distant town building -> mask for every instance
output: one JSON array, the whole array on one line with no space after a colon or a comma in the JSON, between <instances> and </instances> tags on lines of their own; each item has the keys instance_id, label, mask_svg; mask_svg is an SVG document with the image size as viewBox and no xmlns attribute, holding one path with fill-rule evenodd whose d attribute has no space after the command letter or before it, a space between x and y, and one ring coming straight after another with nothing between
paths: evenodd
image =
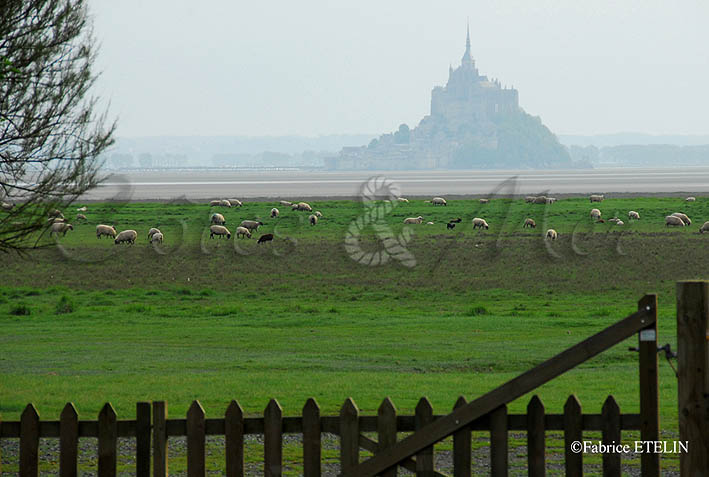
<instances>
[{"instance_id":1,"label":"distant town building","mask_svg":"<svg viewBox=\"0 0 709 477\"><path fill-rule=\"evenodd\" d=\"M470 36L468 28L465 52L457 69L450 68L446 87L437 86L432 90L430 115L425 116L413 130L403 123L395 133L381 135L367 146L343 148L337 156L326 159L326 168L343 170L364 169L392 170L397 169L474 168L534 168L569 167L573 165L569 154L552 133L536 118L529 115L520 108L517 89L504 87L498 80L491 80L479 73L471 52Z\"/></svg>"}]
</instances>

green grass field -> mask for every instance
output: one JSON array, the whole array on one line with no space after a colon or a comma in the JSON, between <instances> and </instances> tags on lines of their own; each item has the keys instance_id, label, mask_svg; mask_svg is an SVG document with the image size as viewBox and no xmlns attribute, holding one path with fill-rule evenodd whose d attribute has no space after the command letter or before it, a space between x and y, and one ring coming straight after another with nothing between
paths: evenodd
<instances>
[{"instance_id":1,"label":"green grass field","mask_svg":"<svg viewBox=\"0 0 709 477\"><path fill-rule=\"evenodd\" d=\"M3 255L0 281L0 414L5 421L17 419L28 401L36 404L43 418L56 419L67 400L75 402L82 418L94 417L104 402L112 401L121 419L134 416L136 400L168 400L172 417L183 416L193 398L201 401L209 417L221 416L230 400L237 399L248 413L261 413L270 398L278 398L286 415L298 415L307 397L316 397L325 414L335 414L348 395L366 412L375 412L384 397L391 396L400 413L411 413L420 396L429 396L437 413L448 412L459 395L472 399L635 311L639 297L648 291L660 295L659 342L675 345L675 281L707 277L705 237L697 231L709 214L709 199L687 204L680 198L609 199L598 205L606 218L637 210L642 220L621 225L591 223L589 199L566 199L548 206L498 198L485 206L474 200L450 201L448 207L435 207L420 200L395 206L383 219L397 235L403 230L403 218L421 215L436 224L407 226L414 234L406 246L416 264L407 268L393 258L381 266L362 265L351 258L344 245L348 227L368 209L353 201L310 202L325 215L314 228L307 224L308 213L281 209L280 219L267 218L273 203L247 203L240 209L213 209L224 214L231 232L242 219L260 219L266 224L255 234L276 233L276 241L258 246L255 240L210 240L206 232L211 208L196 204L89 204L89 224L77 225L63 240L26 256ZM624 412L638 412L637 354L627 350L638 341L632 338L536 390L551 413L560 413L568 395L575 392L587 412L599 413L606 395L614 394ZM660 364L661 417L663 430L677 430L676 380L666 361ZM116 224L117 229L137 229L138 243L120 246L94 236L96 223ZM695 222L690 228L666 229L663 216L676 211L686 212ZM372 226L361 230L361 248L367 252L381 249ZM147 243L146 231L155 225L165 233L165 244L157 249ZM484 216L491 229L472 230L471 218ZM524 412L530 395L510 404L510 412ZM542 239L546 228L556 228L560 238L551 244ZM522 229L525 216L537 220L537 229ZM449 231L445 223L458 216L464 221Z\"/></svg>"}]
</instances>

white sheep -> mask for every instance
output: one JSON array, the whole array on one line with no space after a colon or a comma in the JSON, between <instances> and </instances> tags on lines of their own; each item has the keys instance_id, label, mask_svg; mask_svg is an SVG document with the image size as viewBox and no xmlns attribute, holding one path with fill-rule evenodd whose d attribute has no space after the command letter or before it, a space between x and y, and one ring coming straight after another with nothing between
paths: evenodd
<instances>
[{"instance_id":1,"label":"white sheep","mask_svg":"<svg viewBox=\"0 0 709 477\"><path fill-rule=\"evenodd\" d=\"M153 228L155 227L151 228L150 228L147 235L148 236L148 240L149 242L152 241L153 234L154 235L162 232L157 228Z\"/></svg>"},{"instance_id":2,"label":"white sheep","mask_svg":"<svg viewBox=\"0 0 709 477\"><path fill-rule=\"evenodd\" d=\"M685 225L689 226L692 223L690 218L686 215L684 213L676 212L670 215L677 217L678 217L683 221Z\"/></svg>"},{"instance_id":3,"label":"white sheep","mask_svg":"<svg viewBox=\"0 0 709 477\"><path fill-rule=\"evenodd\" d=\"M447 206L447 202L444 198L440 197L435 197L431 200L425 202L428 202L435 206L438 205L440 205Z\"/></svg>"},{"instance_id":4,"label":"white sheep","mask_svg":"<svg viewBox=\"0 0 709 477\"><path fill-rule=\"evenodd\" d=\"M62 222L54 223L50 226L50 237L53 233L55 235L62 234L62 236L65 236L68 230L73 230L73 226L71 224Z\"/></svg>"},{"instance_id":5,"label":"white sheep","mask_svg":"<svg viewBox=\"0 0 709 477\"><path fill-rule=\"evenodd\" d=\"M527 228L528 227L532 228L536 228L536 224L534 220L530 218L526 218L523 225L523 228Z\"/></svg>"},{"instance_id":6,"label":"white sheep","mask_svg":"<svg viewBox=\"0 0 709 477\"><path fill-rule=\"evenodd\" d=\"M270 217L273 218L274 218L278 217L280 213L278 209L276 208L272 208L270 213Z\"/></svg>"},{"instance_id":7,"label":"white sheep","mask_svg":"<svg viewBox=\"0 0 709 477\"><path fill-rule=\"evenodd\" d=\"M315 211L314 214L316 216L319 218L322 218L323 216L323 214L319 211Z\"/></svg>"},{"instance_id":8,"label":"white sheep","mask_svg":"<svg viewBox=\"0 0 709 477\"><path fill-rule=\"evenodd\" d=\"M639 220L640 218L639 213L635 211L630 211L629 210L628 215L629 220L633 219L635 220Z\"/></svg>"},{"instance_id":9,"label":"white sheep","mask_svg":"<svg viewBox=\"0 0 709 477\"><path fill-rule=\"evenodd\" d=\"M558 236L558 234L556 230L552 229L548 229L545 236L545 239L556 240Z\"/></svg>"},{"instance_id":10,"label":"white sheep","mask_svg":"<svg viewBox=\"0 0 709 477\"><path fill-rule=\"evenodd\" d=\"M291 206L293 205L292 202L284 200L280 200L282 201L279 201L279 204L283 206Z\"/></svg>"},{"instance_id":11,"label":"white sheep","mask_svg":"<svg viewBox=\"0 0 709 477\"><path fill-rule=\"evenodd\" d=\"M549 204L551 204L557 201L557 198L553 197L547 197L546 199L546 203Z\"/></svg>"},{"instance_id":12,"label":"white sheep","mask_svg":"<svg viewBox=\"0 0 709 477\"><path fill-rule=\"evenodd\" d=\"M421 224L423 221L423 217L421 216L419 216L415 218L408 218L404 219L403 223L406 224Z\"/></svg>"},{"instance_id":13,"label":"white sheep","mask_svg":"<svg viewBox=\"0 0 709 477\"><path fill-rule=\"evenodd\" d=\"M112 238L115 238L117 234L115 228L112 226L100 224L96 226L96 235L99 240L103 234Z\"/></svg>"},{"instance_id":14,"label":"white sheep","mask_svg":"<svg viewBox=\"0 0 709 477\"><path fill-rule=\"evenodd\" d=\"M427 225L434 225L434 222L430 221L425 224Z\"/></svg>"},{"instance_id":15,"label":"white sheep","mask_svg":"<svg viewBox=\"0 0 709 477\"><path fill-rule=\"evenodd\" d=\"M163 234L160 232L156 232L151 236L150 241L153 244L162 244L163 242Z\"/></svg>"},{"instance_id":16,"label":"white sheep","mask_svg":"<svg viewBox=\"0 0 709 477\"><path fill-rule=\"evenodd\" d=\"M230 201L226 199L222 199L221 201L220 199L220 205L224 207L232 207L232 205Z\"/></svg>"},{"instance_id":17,"label":"white sheep","mask_svg":"<svg viewBox=\"0 0 709 477\"><path fill-rule=\"evenodd\" d=\"M58 218L63 219L65 218L62 212L57 209L53 209L55 210L50 211L48 215L50 219L51 218Z\"/></svg>"},{"instance_id":18,"label":"white sheep","mask_svg":"<svg viewBox=\"0 0 709 477\"><path fill-rule=\"evenodd\" d=\"M489 203L489 199L485 198L482 198L478 201L482 204L485 204Z\"/></svg>"},{"instance_id":19,"label":"white sheep","mask_svg":"<svg viewBox=\"0 0 709 477\"><path fill-rule=\"evenodd\" d=\"M702 233L709 231L709 221L706 221L701 227L699 231Z\"/></svg>"},{"instance_id":20,"label":"white sheep","mask_svg":"<svg viewBox=\"0 0 709 477\"><path fill-rule=\"evenodd\" d=\"M624 225L624 222L623 221L619 219L619 220L616 221L616 225L620 225L620 226Z\"/></svg>"},{"instance_id":21,"label":"white sheep","mask_svg":"<svg viewBox=\"0 0 709 477\"><path fill-rule=\"evenodd\" d=\"M613 218L607 220L607 222L612 223L618 224L616 223L620 221L621 220L617 217L613 217Z\"/></svg>"},{"instance_id":22,"label":"white sheep","mask_svg":"<svg viewBox=\"0 0 709 477\"><path fill-rule=\"evenodd\" d=\"M400 202L405 203L409 203L409 200L405 198L401 197L399 197L396 199Z\"/></svg>"},{"instance_id":23,"label":"white sheep","mask_svg":"<svg viewBox=\"0 0 709 477\"><path fill-rule=\"evenodd\" d=\"M235 233L237 238L242 237L251 238L252 235L250 230L247 228L239 226L238 228L237 226Z\"/></svg>"},{"instance_id":24,"label":"white sheep","mask_svg":"<svg viewBox=\"0 0 709 477\"><path fill-rule=\"evenodd\" d=\"M686 225L684 221L679 217L672 215L665 217L665 223L666 227L669 226L679 226L683 227Z\"/></svg>"},{"instance_id":25,"label":"white sheep","mask_svg":"<svg viewBox=\"0 0 709 477\"><path fill-rule=\"evenodd\" d=\"M545 196L537 196L536 198L535 196L533 203L536 204L547 204L547 197Z\"/></svg>"},{"instance_id":26,"label":"white sheep","mask_svg":"<svg viewBox=\"0 0 709 477\"><path fill-rule=\"evenodd\" d=\"M221 200L213 200L208 204L211 206L221 206Z\"/></svg>"},{"instance_id":27,"label":"white sheep","mask_svg":"<svg viewBox=\"0 0 709 477\"><path fill-rule=\"evenodd\" d=\"M86 215L80 213L76 215L76 219L77 221L81 220L86 221L87 219Z\"/></svg>"},{"instance_id":28,"label":"white sheep","mask_svg":"<svg viewBox=\"0 0 709 477\"><path fill-rule=\"evenodd\" d=\"M534 203L534 202L536 198L535 196L526 196L525 198L525 202L528 203Z\"/></svg>"},{"instance_id":29,"label":"white sheep","mask_svg":"<svg viewBox=\"0 0 709 477\"><path fill-rule=\"evenodd\" d=\"M229 202L232 207L242 207L243 205L242 201L241 201L237 199L228 199Z\"/></svg>"},{"instance_id":30,"label":"white sheep","mask_svg":"<svg viewBox=\"0 0 709 477\"><path fill-rule=\"evenodd\" d=\"M82 206L84 207L76 208L77 212L86 212L88 210L86 206Z\"/></svg>"},{"instance_id":31,"label":"white sheep","mask_svg":"<svg viewBox=\"0 0 709 477\"><path fill-rule=\"evenodd\" d=\"M686 202L692 202L696 201L696 198L692 196L685 198Z\"/></svg>"},{"instance_id":32,"label":"white sheep","mask_svg":"<svg viewBox=\"0 0 709 477\"><path fill-rule=\"evenodd\" d=\"M307 203L303 202L299 202L299 203L291 205L292 210L305 211L313 212L312 211L312 207Z\"/></svg>"},{"instance_id":33,"label":"white sheep","mask_svg":"<svg viewBox=\"0 0 709 477\"><path fill-rule=\"evenodd\" d=\"M221 239L224 235L229 240L231 236L231 232L225 227L220 225L211 225L210 228L210 239L213 239L215 235L219 237Z\"/></svg>"},{"instance_id":34,"label":"white sheep","mask_svg":"<svg viewBox=\"0 0 709 477\"><path fill-rule=\"evenodd\" d=\"M473 229L480 228L490 229L488 224L484 219L480 218L474 218L472 222L473 224Z\"/></svg>"},{"instance_id":35,"label":"white sheep","mask_svg":"<svg viewBox=\"0 0 709 477\"><path fill-rule=\"evenodd\" d=\"M258 230L258 227L263 225L263 223L259 221L247 220L243 220L240 224L241 227L244 227L250 230Z\"/></svg>"},{"instance_id":36,"label":"white sheep","mask_svg":"<svg viewBox=\"0 0 709 477\"><path fill-rule=\"evenodd\" d=\"M6 211L10 211L14 208L15 204L11 203L8 203L3 201L1 204L1 208Z\"/></svg>"},{"instance_id":37,"label":"white sheep","mask_svg":"<svg viewBox=\"0 0 709 477\"><path fill-rule=\"evenodd\" d=\"M590 215L592 219L597 221L598 220L600 219L602 214L600 210L595 208L590 211Z\"/></svg>"},{"instance_id":38,"label":"white sheep","mask_svg":"<svg viewBox=\"0 0 709 477\"><path fill-rule=\"evenodd\" d=\"M225 225L226 221L223 215L218 213L214 213L211 217L211 224L220 225Z\"/></svg>"},{"instance_id":39,"label":"white sheep","mask_svg":"<svg viewBox=\"0 0 709 477\"><path fill-rule=\"evenodd\" d=\"M317 225L318 219L317 215L313 214L311 215L310 215L308 219L311 226Z\"/></svg>"},{"instance_id":40,"label":"white sheep","mask_svg":"<svg viewBox=\"0 0 709 477\"><path fill-rule=\"evenodd\" d=\"M115 244L126 243L134 244L137 239L138 235L136 231L131 229L132 230L125 230L119 233L116 237L114 241Z\"/></svg>"},{"instance_id":41,"label":"white sheep","mask_svg":"<svg viewBox=\"0 0 709 477\"><path fill-rule=\"evenodd\" d=\"M592 195L590 195L590 202L602 202L604 199L604 195L594 194Z\"/></svg>"}]
</instances>

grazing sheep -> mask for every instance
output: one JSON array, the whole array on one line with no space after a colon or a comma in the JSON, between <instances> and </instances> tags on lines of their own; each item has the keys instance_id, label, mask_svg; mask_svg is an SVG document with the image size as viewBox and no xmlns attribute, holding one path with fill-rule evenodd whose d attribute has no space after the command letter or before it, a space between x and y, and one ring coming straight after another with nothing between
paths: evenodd
<instances>
[{"instance_id":1,"label":"grazing sheep","mask_svg":"<svg viewBox=\"0 0 709 477\"><path fill-rule=\"evenodd\" d=\"M604 199L604 195L596 194L592 195L590 195L590 202L602 202Z\"/></svg>"},{"instance_id":2,"label":"grazing sheep","mask_svg":"<svg viewBox=\"0 0 709 477\"><path fill-rule=\"evenodd\" d=\"M473 224L473 229L480 228L485 228L486 230L490 228L488 224L484 219L480 218L474 218L472 222Z\"/></svg>"},{"instance_id":3,"label":"grazing sheep","mask_svg":"<svg viewBox=\"0 0 709 477\"><path fill-rule=\"evenodd\" d=\"M316 215L312 214L308 217L308 220L311 226L312 226L316 225L318 221L318 217Z\"/></svg>"},{"instance_id":4,"label":"grazing sheep","mask_svg":"<svg viewBox=\"0 0 709 477\"><path fill-rule=\"evenodd\" d=\"M669 226L679 226L683 227L686 225L684 221L679 217L672 215L670 216L666 216L665 219L665 223L666 227Z\"/></svg>"},{"instance_id":5,"label":"grazing sheep","mask_svg":"<svg viewBox=\"0 0 709 477\"><path fill-rule=\"evenodd\" d=\"M3 202L1 204L1 208L6 211L10 211L14 208L15 204L11 203Z\"/></svg>"},{"instance_id":6,"label":"grazing sheep","mask_svg":"<svg viewBox=\"0 0 709 477\"><path fill-rule=\"evenodd\" d=\"M52 234L57 235L60 233L64 236L65 236L68 230L73 230L73 226L72 225L68 223L58 222L59 223L55 223L50 226L50 237Z\"/></svg>"},{"instance_id":7,"label":"grazing sheep","mask_svg":"<svg viewBox=\"0 0 709 477\"><path fill-rule=\"evenodd\" d=\"M291 208L293 209L291 210L303 211L307 211L312 212L312 208L308 203L302 202L297 203L299 204L292 204Z\"/></svg>"},{"instance_id":8,"label":"grazing sheep","mask_svg":"<svg viewBox=\"0 0 709 477\"><path fill-rule=\"evenodd\" d=\"M534 202L536 198L535 196L529 196L525 197L525 202L528 203L534 203Z\"/></svg>"},{"instance_id":9,"label":"grazing sheep","mask_svg":"<svg viewBox=\"0 0 709 477\"><path fill-rule=\"evenodd\" d=\"M692 202L696 201L696 198L692 196L685 198L686 203L687 202Z\"/></svg>"},{"instance_id":10,"label":"grazing sheep","mask_svg":"<svg viewBox=\"0 0 709 477\"><path fill-rule=\"evenodd\" d=\"M49 223L47 224L61 223L65 222L65 219L56 217L57 218L49 218L47 222Z\"/></svg>"},{"instance_id":11,"label":"grazing sheep","mask_svg":"<svg viewBox=\"0 0 709 477\"><path fill-rule=\"evenodd\" d=\"M620 226L624 225L624 222L623 221L619 219L620 220L618 220L614 223L617 223L615 224Z\"/></svg>"},{"instance_id":12,"label":"grazing sheep","mask_svg":"<svg viewBox=\"0 0 709 477\"><path fill-rule=\"evenodd\" d=\"M629 221L631 219L639 220L640 218L639 213L635 211L629 211L628 214Z\"/></svg>"},{"instance_id":13,"label":"grazing sheep","mask_svg":"<svg viewBox=\"0 0 709 477\"><path fill-rule=\"evenodd\" d=\"M115 228L112 226L100 224L96 226L96 235L99 240L103 234L112 238L115 238L117 234Z\"/></svg>"},{"instance_id":14,"label":"grazing sheep","mask_svg":"<svg viewBox=\"0 0 709 477\"><path fill-rule=\"evenodd\" d=\"M457 218L449 220L449 223L461 223L462 221L462 219L460 218Z\"/></svg>"},{"instance_id":15,"label":"grazing sheep","mask_svg":"<svg viewBox=\"0 0 709 477\"><path fill-rule=\"evenodd\" d=\"M148 232L148 240L149 242L153 240L152 239L153 235L154 235L162 232L157 228L150 228Z\"/></svg>"},{"instance_id":16,"label":"grazing sheep","mask_svg":"<svg viewBox=\"0 0 709 477\"><path fill-rule=\"evenodd\" d=\"M239 226L240 227L237 227L235 232L237 238L244 237L248 238L250 239L252 235L250 230L247 228Z\"/></svg>"},{"instance_id":17,"label":"grazing sheep","mask_svg":"<svg viewBox=\"0 0 709 477\"><path fill-rule=\"evenodd\" d=\"M677 217L678 217L683 221L685 225L689 226L692 223L690 218L686 215L682 213L676 212L670 215Z\"/></svg>"},{"instance_id":18,"label":"grazing sheep","mask_svg":"<svg viewBox=\"0 0 709 477\"><path fill-rule=\"evenodd\" d=\"M537 196L536 198L535 196L533 203L536 204L547 204L547 197L545 196Z\"/></svg>"},{"instance_id":19,"label":"grazing sheep","mask_svg":"<svg viewBox=\"0 0 709 477\"><path fill-rule=\"evenodd\" d=\"M439 197L435 197L431 200L425 202L428 202L435 206L436 205L440 205L447 206L447 201L443 198Z\"/></svg>"},{"instance_id":20,"label":"grazing sheep","mask_svg":"<svg viewBox=\"0 0 709 477\"><path fill-rule=\"evenodd\" d=\"M214 213L211 217L211 224L220 225L225 225L226 221L223 215L218 213Z\"/></svg>"},{"instance_id":21,"label":"grazing sheep","mask_svg":"<svg viewBox=\"0 0 709 477\"><path fill-rule=\"evenodd\" d=\"M221 200L212 200L209 205L212 206L221 206Z\"/></svg>"},{"instance_id":22,"label":"grazing sheep","mask_svg":"<svg viewBox=\"0 0 709 477\"><path fill-rule=\"evenodd\" d=\"M232 205L230 201L226 199L222 199L220 202L220 205L224 207L232 207Z\"/></svg>"},{"instance_id":23,"label":"grazing sheep","mask_svg":"<svg viewBox=\"0 0 709 477\"><path fill-rule=\"evenodd\" d=\"M706 221L700 228L700 233L705 233L703 232L709 231L709 221Z\"/></svg>"},{"instance_id":24,"label":"grazing sheep","mask_svg":"<svg viewBox=\"0 0 709 477\"><path fill-rule=\"evenodd\" d=\"M158 233L154 233L150 239L150 242L153 244L162 244L163 242L163 234L160 232L156 232Z\"/></svg>"},{"instance_id":25,"label":"grazing sheep","mask_svg":"<svg viewBox=\"0 0 709 477\"><path fill-rule=\"evenodd\" d=\"M408 218L404 219L403 223L406 224L421 224L423 221L423 217L421 216L419 216L415 218Z\"/></svg>"},{"instance_id":26,"label":"grazing sheep","mask_svg":"<svg viewBox=\"0 0 709 477\"><path fill-rule=\"evenodd\" d=\"M409 200L405 198L401 197L399 197L396 199L400 202L407 203L409 203Z\"/></svg>"},{"instance_id":27,"label":"grazing sheep","mask_svg":"<svg viewBox=\"0 0 709 477\"><path fill-rule=\"evenodd\" d=\"M280 200L282 201L279 201L279 204L283 206L291 206L293 205L292 202L284 200Z\"/></svg>"},{"instance_id":28,"label":"grazing sheep","mask_svg":"<svg viewBox=\"0 0 709 477\"><path fill-rule=\"evenodd\" d=\"M79 220L86 221L87 219L86 215L80 213L76 215L76 220L79 221Z\"/></svg>"},{"instance_id":29,"label":"grazing sheep","mask_svg":"<svg viewBox=\"0 0 709 477\"><path fill-rule=\"evenodd\" d=\"M243 205L242 201L241 201L237 199L228 199L229 202L232 207L242 207Z\"/></svg>"},{"instance_id":30,"label":"grazing sheep","mask_svg":"<svg viewBox=\"0 0 709 477\"><path fill-rule=\"evenodd\" d=\"M532 228L536 228L536 224L534 220L530 218L526 218L523 225L523 228L527 228L528 227Z\"/></svg>"},{"instance_id":31,"label":"grazing sheep","mask_svg":"<svg viewBox=\"0 0 709 477\"><path fill-rule=\"evenodd\" d=\"M215 235L219 237L221 239L224 235L229 240L231 236L231 232L225 227L221 225L211 225L210 228L210 239L213 239Z\"/></svg>"},{"instance_id":32,"label":"grazing sheep","mask_svg":"<svg viewBox=\"0 0 709 477\"><path fill-rule=\"evenodd\" d=\"M257 244L259 244L264 243L269 241L273 241L274 237L274 235L272 234L265 234L258 238Z\"/></svg>"},{"instance_id":33,"label":"grazing sheep","mask_svg":"<svg viewBox=\"0 0 709 477\"><path fill-rule=\"evenodd\" d=\"M558 233L553 229L548 229L545 236L545 239L556 240L558 236Z\"/></svg>"},{"instance_id":34,"label":"grazing sheep","mask_svg":"<svg viewBox=\"0 0 709 477\"><path fill-rule=\"evenodd\" d=\"M88 210L86 206L82 206L84 207L76 208L77 212L86 212Z\"/></svg>"},{"instance_id":35,"label":"grazing sheep","mask_svg":"<svg viewBox=\"0 0 709 477\"><path fill-rule=\"evenodd\" d=\"M600 210L595 208L591 210L590 213L591 218L597 221L600 219L602 214Z\"/></svg>"},{"instance_id":36,"label":"grazing sheep","mask_svg":"<svg viewBox=\"0 0 709 477\"><path fill-rule=\"evenodd\" d=\"M434 225L434 222L430 221L425 224L427 225Z\"/></svg>"},{"instance_id":37,"label":"grazing sheep","mask_svg":"<svg viewBox=\"0 0 709 477\"><path fill-rule=\"evenodd\" d=\"M136 240L138 235L135 230L124 230L117 235L114 241L115 244L118 244L127 242L131 244L134 244Z\"/></svg>"},{"instance_id":38,"label":"grazing sheep","mask_svg":"<svg viewBox=\"0 0 709 477\"><path fill-rule=\"evenodd\" d=\"M486 204L489 203L489 199L483 198L482 198L478 201L482 204Z\"/></svg>"},{"instance_id":39,"label":"grazing sheep","mask_svg":"<svg viewBox=\"0 0 709 477\"><path fill-rule=\"evenodd\" d=\"M58 218L63 219L65 218L62 212L57 209L53 209L55 210L50 211L48 215L49 218Z\"/></svg>"},{"instance_id":40,"label":"grazing sheep","mask_svg":"<svg viewBox=\"0 0 709 477\"><path fill-rule=\"evenodd\" d=\"M280 213L278 209L276 208L272 208L270 213L270 217L273 218L274 218L278 217Z\"/></svg>"},{"instance_id":41,"label":"grazing sheep","mask_svg":"<svg viewBox=\"0 0 709 477\"><path fill-rule=\"evenodd\" d=\"M323 214L319 211L315 211L314 214L316 216L319 218L322 218L323 216Z\"/></svg>"},{"instance_id":42,"label":"grazing sheep","mask_svg":"<svg viewBox=\"0 0 709 477\"><path fill-rule=\"evenodd\" d=\"M621 220L617 217L613 217L613 218L606 220L610 223L616 223L620 221Z\"/></svg>"},{"instance_id":43,"label":"grazing sheep","mask_svg":"<svg viewBox=\"0 0 709 477\"><path fill-rule=\"evenodd\" d=\"M551 204L557 201L557 198L553 197L547 197L546 199L546 203L549 204Z\"/></svg>"},{"instance_id":44,"label":"grazing sheep","mask_svg":"<svg viewBox=\"0 0 709 477\"><path fill-rule=\"evenodd\" d=\"M258 230L258 227L263 225L263 223L259 221L247 220L243 220L240 224L241 227L244 227L250 230Z\"/></svg>"},{"instance_id":45,"label":"grazing sheep","mask_svg":"<svg viewBox=\"0 0 709 477\"><path fill-rule=\"evenodd\" d=\"M457 224L453 222L449 222L447 225L447 229L454 229L456 225Z\"/></svg>"}]
</instances>

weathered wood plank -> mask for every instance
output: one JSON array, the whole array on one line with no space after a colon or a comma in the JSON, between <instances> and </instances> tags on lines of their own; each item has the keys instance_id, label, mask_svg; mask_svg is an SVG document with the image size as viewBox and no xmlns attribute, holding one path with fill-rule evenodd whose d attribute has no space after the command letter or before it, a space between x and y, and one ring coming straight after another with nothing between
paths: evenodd
<instances>
[{"instance_id":1,"label":"weathered wood plank","mask_svg":"<svg viewBox=\"0 0 709 477\"><path fill-rule=\"evenodd\" d=\"M378 431L379 447L378 452L385 452L396 443L397 438L396 433L396 409L391 399L387 397L383 401L378 409ZM396 465L379 474L383 477L396 477L398 473Z\"/></svg>"},{"instance_id":2,"label":"weathered wood plank","mask_svg":"<svg viewBox=\"0 0 709 477\"><path fill-rule=\"evenodd\" d=\"M417 477L430 477L434 475L434 446L428 446L416 454L416 473ZM433 408L427 397L422 397L417 404L415 411L415 425L417 430L420 429L433 422Z\"/></svg>"},{"instance_id":3,"label":"weathered wood plank","mask_svg":"<svg viewBox=\"0 0 709 477\"><path fill-rule=\"evenodd\" d=\"M351 471L359 464L359 411L355 403L352 398L347 398L342 407L340 413L340 432L341 472L346 473Z\"/></svg>"},{"instance_id":4,"label":"weathered wood plank","mask_svg":"<svg viewBox=\"0 0 709 477\"><path fill-rule=\"evenodd\" d=\"M60 418L60 477L76 477L78 474L78 442L79 438L78 421L78 413L72 402L66 404L61 413Z\"/></svg>"},{"instance_id":5,"label":"weathered wood plank","mask_svg":"<svg viewBox=\"0 0 709 477\"><path fill-rule=\"evenodd\" d=\"M195 399L192 403L187 413L187 471L188 477L205 477L206 473L206 465L205 446L206 442L205 423L205 412L199 401Z\"/></svg>"},{"instance_id":6,"label":"weathered wood plank","mask_svg":"<svg viewBox=\"0 0 709 477\"><path fill-rule=\"evenodd\" d=\"M613 396L608 396L602 408L602 415L604 420L604 424L602 432L602 442L607 445L621 445L620 411L617 403ZM617 452L604 452L602 457L603 477L621 477L621 455Z\"/></svg>"},{"instance_id":7,"label":"weathered wood plank","mask_svg":"<svg viewBox=\"0 0 709 477\"><path fill-rule=\"evenodd\" d=\"M39 458L38 454L39 442L39 415L34 405L30 403L26 406L21 415L20 424L20 477L37 477L39 474Z\"/></svg>"},{"instance_id":8,"label":"weathered wood plank","mask_svg":"<svg viewBox=\"0 0 709 477\"><path fill-rule=\"evenodd\" d=\"M494 477L506 477L508 474L508 435L507 406L503 404L490 413L490 445L491 475Z\"/></svg>"},{"instance_id":9,"label":"weathered wood plank","mask_svg":"<svg viewBox=\"0 0 709 477\"><path fill-rule=\"evenodd\" d=\"M677 317L679 440L689 443L687 452L680 453L680 471L682 476L709 476L709 281L686 281L677 283Z\"/></svg>"},{"instance_id":10,"label":"weathered wood plank","mask_svg":"<svg viewBox=\"0 0 709 477\"><path fill-rule=\"evenodd\" d=\"M118 439L117 424L117 416L113 407L110 403L106 403L100 412L98 418L98 473L99 477L115 477L117 473L117 443Z\"/></svg>"},{"instance_id":11,"label":"weathered wood plank","mask_svg":"<svg viewBox=\"0 0 709 477\"><path fill-rule=\"evenodd\" d=\"M278 477L282 475L282 409L279 403L275 399L271 399L268 404L264 412L264 475L267 477Z\"/></svg>"},{"instance_id":12,"label":"weathered wood plank","mask_svg":"<svg viewBox=\"0 0 709 477\"><path fill-rule=\"evenodd\" d=\"M136 424L135 428L136 446L136 477L150 477L151 419L151 402L138 402L136 405Z\"/></svg>"},{"instance_id":13,"label":"weathered wood plank","mask_svg":"<svg viewBox=\"0 0 709 477\"><path fill-rule=\"evenodd\" d=\"M572 443L577 442L582 442L582 438L583 422L581 405L575 395L571 395L567 400L564 407L564 430L565 452L565 469L567 477L583 477L583 453L572 450Z\"/></svg>"},{"instance_id":14,"label":"weathered wood plank","mask_svg":"<svg viewBox=\"0 0 709 477\"><path fill-rule=\"evenodd\" d=\"M539 397L535 394L530 401L527 407L527 421L528 475L531 477L545 477L545 433L544 422L545 408Z\"/></svg>"},{"instance_id":15,"label":"weathered wood plank","mask_svg":"<svg viewBox=\"0 0 709 477\"><path fill-rule=\"evenodd\" d=\"M379 445L377 442L362 434L360 434L360 438L359 443L360 447L371 452L375 455L379 450ZM415 459L411 458L406 458L408 459L403 460L399 465L410 472L415 473L417 464ZM448 477L447 474L444 474L435 470L434 470L432 475L435 477Z\"/></svg>"},{"instance_id":16,"label":"weathered wood plank","mask_svg":"<svg viewBox=\"0 0 709 477\"><path fill-rule=\"evenodd\" d=\"M237 401L232 400L227 409L225 415L225 457L226 473L227 477L243 477L244 473L244 419L243 410Z\"/></svg>"},{"instance_id":17,"label":"weathered wood plank","mask_svg":"<svg viewBox=\"0 0 709 477\"><path fill-rule=\"evenodd\" d=\"M491 391L479 398L427 426L420 431L398 442L389 452L376 455L353 468L347 467L343 470L344 477L354 477L373 476L430 445L440 441L459 429L466 426L479 417L490 412L503 403L508 403L582 363L592 357L633 335L650 324L655 316L645 309L634 313L617 323L607 328Z\"/></svg>"},{"instance_id":18,"label":"weathered wood plank","mask_svg":"<svg viewBox=\"0 0 709 477\"><path fill-rule=\"evenodd\" d=\"M472 435L469 427L465 427L453 433L453 455L454 477L471 477L472 453ZM468 404L464 396L460 396L453 407L454 410Z\"/></svg>"},{"instance_id":19,"label":"weathered wood plank","mask_svg":"<svg viewBox=\"0 0 709 477\"><path fill-rule=\"evenodd\" d=\"M638 310L646 309L655 315L655 319L652 324L640 331L639 336L639 375L641 430L641 441L660 441L658 366L657 339L657 295L646 295L638 302ZM640 454L641 462L641 472L644 477L660 477L660 454L652 452L644 452Z\"/></svg>"},{"instance_id":20,"label":"weathered wood plank","mask_svg":"<svg viewBox=\"0 0 709 477\"><path fill-rule=\"evenodd\" d=\"M167 427L168 409L166 401L153 401L153 473L154 477L167 477L168 473L168 438Z\"/></svg>"},{"instance_id":21,"label":"weathered wood plank","mask_svg":"<svg viewBox=\"0 0 709 477\"><path fill-rule=\"evenodd\" d=\"M309 398L304 406L302 413L304 475L306 477L321 477L321 437L320 410L319 406L314 398Z\"/></svg>"}]
</instances>

